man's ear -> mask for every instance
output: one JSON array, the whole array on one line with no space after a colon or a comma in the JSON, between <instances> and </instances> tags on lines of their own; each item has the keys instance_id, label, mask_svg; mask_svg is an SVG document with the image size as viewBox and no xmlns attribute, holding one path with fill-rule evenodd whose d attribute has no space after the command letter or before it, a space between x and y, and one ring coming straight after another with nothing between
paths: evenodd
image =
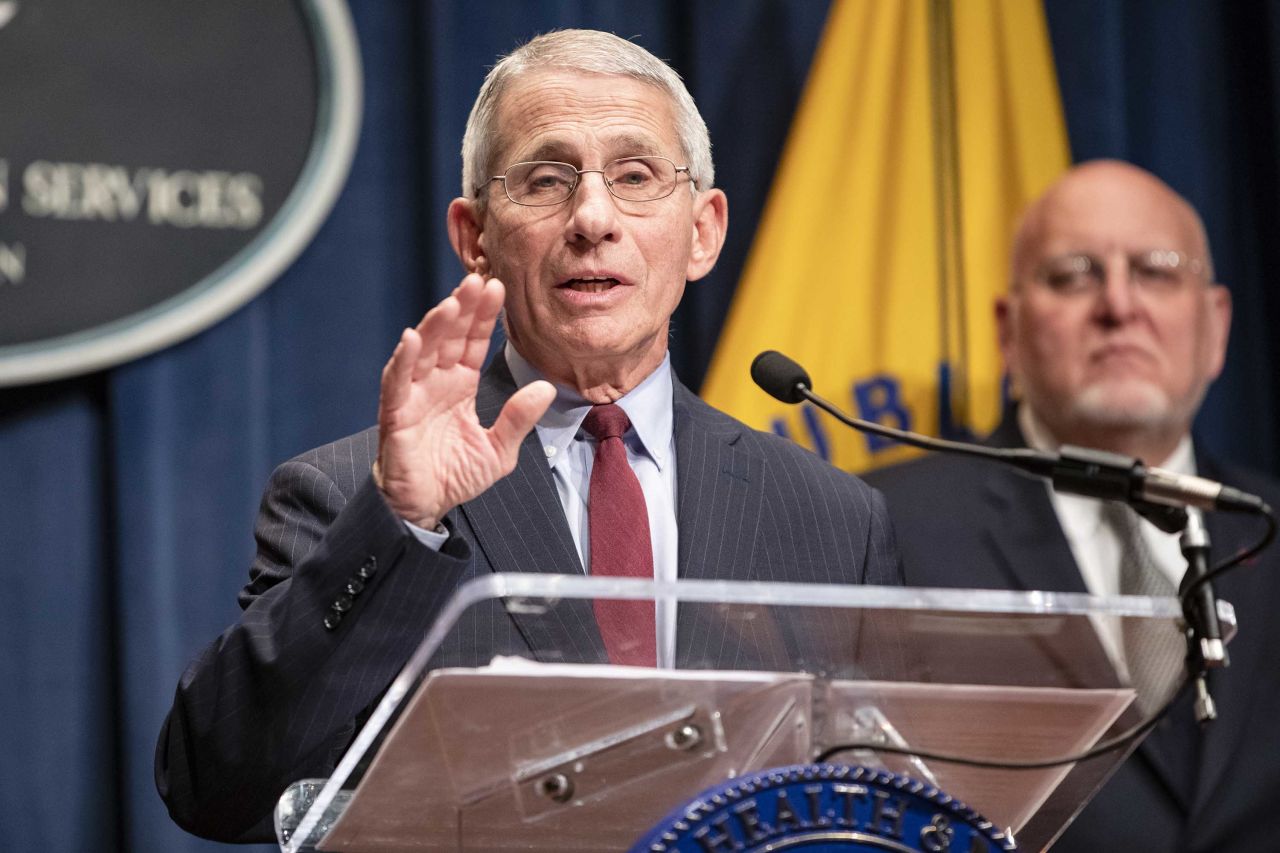
<instances>
[{"instance_id":1,"label":"man's ear","mask_svg":"<svg viewBox=\"0 0 1280 853\"><path fill-rule=\"evenodd\" d=\"M466 271L487 275L489 268L488 260L484 252L483 242L483 215L475 201L460 197L454 199L449 205L447 213L447 229L451 245Z\"/></svg>"},{"instance_id":2,"label":"man's ear","mask_svg":"<svg viewBox=\"0 0 1280 853\"><path fill-rule=\"evenodd\" d=\"M728 225L727 197L720 189L712 189L698 194L694 201L692 240L690 256L685 279L692 281L702 278L714 267L724 243Z\"/></svg>"},{"instance_id":3,"label":"man's ear","mask_svg":"<svg viewBox=\"0 0 1280 853\"><path fill-rule=\"evenodd\" d=\"M1006 373L1012 378L1016 373L1014 361L1015 357L1013 340L1014 308L1011 294L1005 294L996 299L994 305L994 312L998 343L1003 359Z\"/></svg>"},{"instance_id":4,"label":"man's ear","mask_svg":"<svg viewBox=\"0 0 1280 853\"><path fill-rule=\"evenodd\" d=\"M1213 284L1207 289L1206 296L1207 319L1210 333L1207 374L1210 379L1216 379L1224 366L1233 310L1231 292L1222 284Z\"/></svg>"}]
</instances>

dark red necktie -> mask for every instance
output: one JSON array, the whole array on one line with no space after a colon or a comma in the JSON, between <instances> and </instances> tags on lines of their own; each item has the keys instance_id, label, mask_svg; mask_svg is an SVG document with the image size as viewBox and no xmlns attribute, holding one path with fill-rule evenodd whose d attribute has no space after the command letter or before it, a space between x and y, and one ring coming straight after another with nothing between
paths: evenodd
<instances>
[{"instance_id":1,"label":"dark red necktie","mask_svg":"<svg viewBox=\"0 0 1280 853\"><path fill-rule=\"evenodd\" d=\"M598 442L590 479L588 503L591 575L653 579L653 558L646 504L639 481L629 464L622 437L631 424L626 414L617 404L594 405L582 425ZM617 600L596 600L594 610L611 663L644 666L656 666L656 633L653 602Z\"/></svg>"}]
</instances>

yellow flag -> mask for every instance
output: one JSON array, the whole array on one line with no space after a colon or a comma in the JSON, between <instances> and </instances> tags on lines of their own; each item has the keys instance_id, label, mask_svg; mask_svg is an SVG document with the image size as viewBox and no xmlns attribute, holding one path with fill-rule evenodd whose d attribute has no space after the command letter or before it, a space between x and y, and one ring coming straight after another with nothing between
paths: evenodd
<instances>
[{"instance_id":1,"label":"yellow flag","mask_svg":"<svg viewBox=\"0 0 1280 853\"><path fill-rule=\"evenodd\" d=\"M858 471L901 460L914 451L840 428L807 407L787 407L764 394L749 379L749 364L761 349L779 349L807 367L816 391L857 415L889 425L953 437L990 431L999 417L1002 368L996 342L993 302L1006 286L1010 236L1019 211L1069 165L1069 151L1043 10L1036 0L835 0L746 267L702 391L706 400L754 426L790 436L846 470Z\"/></svg>"}]
</instances>

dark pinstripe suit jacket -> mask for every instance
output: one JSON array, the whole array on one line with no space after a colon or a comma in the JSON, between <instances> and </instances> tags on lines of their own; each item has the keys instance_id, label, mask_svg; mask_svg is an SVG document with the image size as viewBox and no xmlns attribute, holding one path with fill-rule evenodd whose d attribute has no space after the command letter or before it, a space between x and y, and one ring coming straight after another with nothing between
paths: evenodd
<instances>
[{"instance_id":1,"label":"dark pinstripe suit jacket","mask_svg":"<svg viewBox=\"0 0 1280 853\"><path fill-rule=\"evenodd\" d=\"M301 455L278 467L267 487L256 527L257 556L241 598L243 617L200 655L183 675L157 747L156 783L175 821L196 834L227 840L273 840L270 812L285 786L295 779L329 775L362 718L393 679L460 582L493 571L583 572L545 459L533 433L523 443L515 472L446 517L451 537L439 554L421 546L386 505L369 476L378 436L372 429ZM838 583L901 584L901 568L880 494L787 441L751 429L708 406L677 381L673 401L678 480L679 569L681 577ZM568 606L560 619L533 621L493 603L469 613L432 665L486 664L493 651L528 655L533 650L561 649L568 660L603 661L605 653L588 606ZM679 658L728 667L760 664L760 659L742 658L741 637L704 620L687 620L682 609L677 629ZM515 387L504 361L498 357L482 379L476 406L481 422L490 425ZM336 629L327 630L323 621L351 577L373 572Z\"/></svg>"}]
</instances>

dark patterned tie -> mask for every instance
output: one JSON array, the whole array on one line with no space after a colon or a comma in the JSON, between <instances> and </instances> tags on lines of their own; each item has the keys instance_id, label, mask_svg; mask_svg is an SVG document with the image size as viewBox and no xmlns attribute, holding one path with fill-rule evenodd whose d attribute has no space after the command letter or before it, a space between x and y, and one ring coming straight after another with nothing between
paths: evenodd
<instances>
[{"instance_id":1,"label":"dark patterned tie","mask_svg":"<svg viewBox=\"0 0 1280 853\"><path fill-rule=\"evenodd\" d=\"M646 504L639 481L629 464L622 437L630 425L627 414L615 404L593 406L582 425L598 442L589 487L588 503L591 575L653 579L653 558ZM652 602L614 600L596 600L594 609L609 658L612 663L645 666L656 666L656 634L654 606Z\"/></svg>"},{"instance_id":2,"label":"dark patterned tie","mask_svg":"<svg viewBox=\"0 0 1280 853\"><path fill-rule=\"evenodd\" d=\"M1149 710L1160 706L1168 696L1159 687L1175 682L1185 652L1176 633L1165 626L1147 624L1133 618L1125 620L1123 636L1131 683L1139 692L1139 705ZM1103 518L1115 531L1120 544L1120 561L1119 574L1121 594L1157 597L1173 596L1176 591L1175 584L1159 566L1141 531L1141 520L1130 507L1122 503L1109 501L1104 504Z\"/></svg>"},{"instance_id":3,"label":"dark patterned tie","mask_svg":"<svg viewBox=\"0 0 1280 853\"><path fill-rule=\"evenodd\" d=\"M1123 641L1132 685L1137 692L1137 706L1145 714L1155 713L1169 698L1169 685L1177 683L1184 666L1185 644L1177 631L1166 625L1145 623L1141 620L1126 618L1123 627ZM1188 693L1183 695L1170 712L1148 735L1144 747L1155 756L1186 808L1190 809L1198 777L1200 741ZM1159 566L1141 530L1141 519L1129 506L1117 502L1105 502L1103 516L1117 534L1121 547L1120 594L1161 597L1176 595L1176 585Z\"/></svg>"},{"instance_id":4,"label":"dark patterned tie","mask_svg":"<svg viewBox=\"0 0 1280 853\"><path fill-rule=\"evenodd\" d=\"M1104 516L1116 533L1121 545L1120 588L1121 595L1137 595L1157 597L1172 596L1176 591L1174 583L1158 565L1141 531L1141 521L1135 511L1125 504L1113 501L1105 503Z\"/></svg>"}]
</instances>

